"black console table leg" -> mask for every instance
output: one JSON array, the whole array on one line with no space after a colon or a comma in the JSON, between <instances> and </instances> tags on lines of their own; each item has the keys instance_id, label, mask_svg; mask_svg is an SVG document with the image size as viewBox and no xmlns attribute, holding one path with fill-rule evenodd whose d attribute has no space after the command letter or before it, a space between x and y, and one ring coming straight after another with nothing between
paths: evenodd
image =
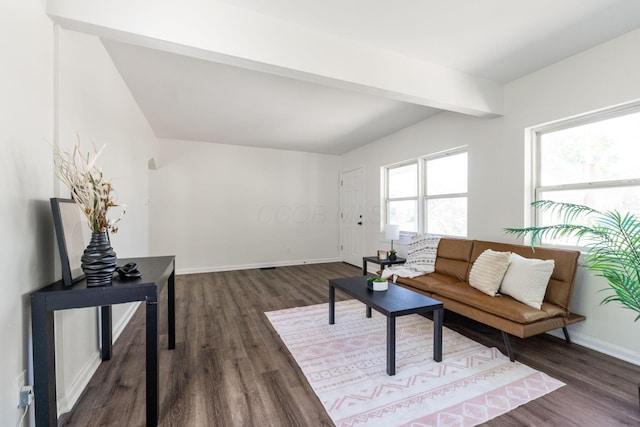
<instances>
[{"instance_id":1,"label":"black console table leg","mask_svg":"<svg viewBox=\"0 0 640 427\"><path fill-rule=\"evenodd\" d=\"M34 297L31 304L33 347L34 388L35 406L35 421L37 426L57 426L57 405L56 382L55 353L54 313L46 309L44 298Z\"/></svg>"},{"instance_id":2,"label":"black console table leg","mask_svg":"<svg viewBox=\"0 0 640 427\"><path fill-rule=\"evenodd\" d=\"M111 359L112 355L112 308L111 304L106 306L100 306L101 324L101 351L102 361L106 361Z\"/></svg>"},{"instance_id":3,"label":"black console table leg","mask_svg":"<svg viewBox=\"0 0 640 427\"><path fill-rule=\"evenodd\" d=\"M158 422L159 396L159 378L158 335L158 303L156 294L155 298L147 297L146 306L146 426L157 426Z\"/></svg>"},{"instance_id":4,"label":"black console table leg","mask_svg":"<svg viewBox=\"0 0 640 427\"><path fill-rule=\"evenodd\" d=\"M168 346L169 349L175 349L175 267L168 280Z\"/></svg>"}]
</instances>

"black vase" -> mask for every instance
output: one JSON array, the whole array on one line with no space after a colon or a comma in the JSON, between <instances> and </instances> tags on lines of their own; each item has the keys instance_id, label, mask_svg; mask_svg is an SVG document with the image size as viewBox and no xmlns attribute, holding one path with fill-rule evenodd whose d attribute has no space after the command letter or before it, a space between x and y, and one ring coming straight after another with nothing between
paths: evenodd
<instances>
[{"instance_id":1,"label":"black vase","mask_svg":"<svg viewBox=\"0 0 640 427\"><path fill-rule=\"evenodd\" d=\"M117 257L113 249L110 244L109 238L106 232L100 233L93 233L89 244L85 250L81 258L81 266L87 281L87 286L108 286L112 284L113 274L116 268Z\"/></svg>"}]
</instances>

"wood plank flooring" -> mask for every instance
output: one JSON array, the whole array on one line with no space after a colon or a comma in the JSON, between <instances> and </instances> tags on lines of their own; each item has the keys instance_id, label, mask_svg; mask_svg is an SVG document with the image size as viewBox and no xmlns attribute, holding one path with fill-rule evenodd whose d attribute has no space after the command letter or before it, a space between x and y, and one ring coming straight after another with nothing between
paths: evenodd
<instances>
[{"instance_id":1,"label":"wood plank flooring","mask_svg":"<svg viewBox=\"0 0 640 427\"><path fill-rule=\"evenodd\" d=\"M167 350L166 320L161 322L160 355L160 426L333 426L331 420L263 313L267 311L328 302L328 279L361 274L361 269L342 263L322 264L176 276L176 350ZM547 335L524 339L511 338L517 360L565 382L567 386L487 423L492 426L640 426L640 403L638 397L639 367ZM102 364L72 411L59 417L59 426L141 426L145 425L144 312L142 306L114 345L112 360ZM444 325L488 346L495 346L504 352L500 332L448 312ZM162 294L161 318L166 319L166 290ZM337 292L337 300L347 299L347 295Z\"/></svg>"}]
</instances>

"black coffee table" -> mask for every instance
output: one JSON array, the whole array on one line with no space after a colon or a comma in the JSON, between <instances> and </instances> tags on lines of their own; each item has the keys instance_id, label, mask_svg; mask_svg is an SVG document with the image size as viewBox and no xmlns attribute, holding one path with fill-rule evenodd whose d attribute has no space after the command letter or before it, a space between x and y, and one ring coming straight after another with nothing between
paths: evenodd
<instances>
[{"instance_id":1,"label":"black coffee table","mask_svg":"<svg viewBox=\"0 0 640 427\"><path fill-rule=\"evenodd\" d=\"M332 279L329 282L329 324L335 324L335 292L336 288L348 294L366 305L366 317L371 317L371 309L374 309L387 317L387 375L395 375L396 317L406 315L433 312L434 337L433 348L435 362L442 362L442 334L444 307L443 303L400 286L390 283L388 291L371 291L367 289L367 276L362 276Z\"/></svg>"}]
</instances>

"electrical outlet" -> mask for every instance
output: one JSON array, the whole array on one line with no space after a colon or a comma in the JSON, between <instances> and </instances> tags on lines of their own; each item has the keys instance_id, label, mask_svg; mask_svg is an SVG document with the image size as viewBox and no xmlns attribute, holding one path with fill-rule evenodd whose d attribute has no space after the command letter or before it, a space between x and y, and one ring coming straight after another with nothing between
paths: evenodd
<instances>
[{"instance_id":1,"label":"electrical outlet","mask_svg":"<svg viewBox=\"0 0 640 427\"><path fill-rule=\"evenodd\" d=\"M33 386L29 385L25 385L27 386L23 386L20 390L19 399L19 403L18 407L20 408L24 408L32 404L33 402L34 395L33 390Z\"/></svg>"},{"instance_id":2,"label":"electrical outlet","mask_svg":"<svg viewBox=\"0 0 640 427\"><path fill-rule=\"evenodd\" d=\"M28 371L24 370L15 378L14 383L14 392L18 393L13 396L17 396L17 400L14 404L19 405L20 403L20 395L22 387L28 384L27 377L27 372Z\"/></svg>"}]
</instances>

